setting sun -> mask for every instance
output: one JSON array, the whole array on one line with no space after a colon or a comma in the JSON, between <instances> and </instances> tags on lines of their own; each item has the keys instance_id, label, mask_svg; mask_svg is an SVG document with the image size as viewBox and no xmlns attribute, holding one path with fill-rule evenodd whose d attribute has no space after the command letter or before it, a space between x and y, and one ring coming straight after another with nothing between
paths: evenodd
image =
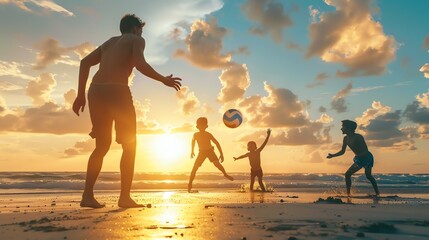
<instances>
[{"instance_id":1,"label":"setting sun","mask_svg":"<svg viewBox=\"0 0 429 240\"><path fill-rule=\"evenodd\" d=\"M171 134L167 133L167 134L158 135L154 137L153 144L153 155L163 163L168 163L176 161L185 154L185 150L189 148L185 143L185 139L181 138L178 134Z\"/></svg>"}]
</instances>

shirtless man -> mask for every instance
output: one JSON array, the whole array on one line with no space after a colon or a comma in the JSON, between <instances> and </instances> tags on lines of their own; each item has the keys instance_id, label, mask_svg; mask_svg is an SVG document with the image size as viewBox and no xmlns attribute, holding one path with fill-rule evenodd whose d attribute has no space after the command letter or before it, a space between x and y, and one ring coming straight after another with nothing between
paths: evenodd
<instances>
[{"instance_id":1,"label":"shirtless man","mask_svg":"<svg viewBox=\"0 0 429 240\"><path fill-rule=\"evenodd\" d=\"M380 195L377 184L375 179L372 175L372 169L374 162L373 155L369 151L365 141L362 135L355 133L357 127L357 123L353 121L349 120L343 120L341 129L343 134L347 134L346 135L343 140L342 149L338 152L334 154L329 153L327 157L328 159L335 157L340 156L344 154L347 146L354 152L355 156L353 160L354 162L345 174L346 185L347 191L347 195L350 196L351 182L351 176L362 168L364 168L367 179L371 182L375 192L376 196Z\"/></svg>"},{"instance_id":2,"label":"shirtless man","mask_svg":"<svg viewBox=\"0 0 429 240\"><path fill-rule=\"evenodd\" d=\"M144 75L160 82L179 91L181 85L179 81L181 79L172 75L165 77L161 75L146 62L143 52L145 47L145 41L141 36L144 22L133 14L127 14L121 19L120 26L121 36L116 36L109 39L87 56L81 60L79 72L78 94L73 104L73 110L79 117L79 111L83 112L86 104L85 91L90 68L95 65L100 64L98 70L94 76L88 92L88 98L91 121L93 126L90 136L96 139L96 146L89 158L86 177L85 187L80 205L83 207L100 208L105 206L95 199L93 191L96 180L101 170L104 157L107 153L111 143L113 122L115 122L116 140L122 147L123 151L120 164L121 176L121 189L118 206L123 208L142 207L142 204L138 204L131 198L130 193L134 171L136 144L136 115L130 90L128 86L128 79L134 67Z\"/></svg>"}]
</instances>

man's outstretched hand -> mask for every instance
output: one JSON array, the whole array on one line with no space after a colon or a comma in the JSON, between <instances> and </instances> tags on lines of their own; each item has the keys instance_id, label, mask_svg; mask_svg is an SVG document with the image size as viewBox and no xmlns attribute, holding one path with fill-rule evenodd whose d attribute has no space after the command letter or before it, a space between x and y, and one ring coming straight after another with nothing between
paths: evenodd
<instances>
[{"instance_id":1,"label":"man's outstretched hand","mask_svg":"<svg viewBox=\"0 0 429 240\"><path fill-rule=\"evenodd\" d=\"M179 91L181 86L181 84L180 82L182 79L178 77L173 77L172 73L171 75L170 75L166 77L164 82L163 82L166 86L174 88L177 91Z\"/></svg>"},{"instance_id":2,"label":"man's outstretched hand","mask_svg":"<svg viewBox=\"0 0 429 240\"><path fill-rule=\"evenodd\" d=\"M74 113L78 116L79 116L79 111L80 109L82 113L83 112L86 104L86 100L84 95L83 97L77 96L75 100L72 107Z\"/></svg>"}]
</instances>

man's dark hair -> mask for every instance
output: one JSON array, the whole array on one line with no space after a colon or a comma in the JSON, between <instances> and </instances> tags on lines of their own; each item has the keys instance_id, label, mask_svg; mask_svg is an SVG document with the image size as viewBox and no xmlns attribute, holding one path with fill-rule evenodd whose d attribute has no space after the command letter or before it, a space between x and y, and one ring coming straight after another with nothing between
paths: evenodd
<instances>
[{"instance_id":1,"label":"man's dark hair","mask_svg":"<svg viewBox=\"0 0 429 240\"><path fill-rule=\"evenodd\" d=\"M131 30L135 27L143 27L145 24L145 22L142 22L142 20L134 14L127 14L123 16L120 22L120 30L122 34L131 32Z\"/></svg>"},{"instance_id":2,"label":"man's dark hair","mask_svg":"<svg viewBox=\"0 0 429 240\"><path fill-rule=\"evenodd\" d=\"M344 120L342 121L341 121L344 127L345 127L350 130L354 132L355 131L357 127L357 123L353 121L349 120Z\"/></svg>"}]
</instances>

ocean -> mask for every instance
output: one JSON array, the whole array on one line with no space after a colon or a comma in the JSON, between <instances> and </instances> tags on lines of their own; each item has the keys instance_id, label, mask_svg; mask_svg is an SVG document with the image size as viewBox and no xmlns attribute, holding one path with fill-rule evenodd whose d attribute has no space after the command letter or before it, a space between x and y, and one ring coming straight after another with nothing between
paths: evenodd
<instances>
[{"instance_id":1,"label":"ocean","mask_svg":"<svg viewBox=\"0 0 429 240\"><path fill-rule=\"evenodd\" d=\"M83 191L85 176L86 172L0 172L0 194L22 193ZM333 193L343 191L345 187L344 178L344 174L306 174L298 173L274 174L264 173L264 182L267 188L273 191L289 192L329 192ZM429 174L374 174L381 192L425 194L429 193ZM132 187L133 191L157 190L172 189L186 189L189 177L189 173L135 173ZM194 189L236 189L239 191L249 185L249 173L231 173L235 180L231 181L225 179L221 173L203 173L198 173L194 181ZM120 173L116 172L101 172L96 184L95 190L120 190ZM364 174L355 174L353 177L353 188L370 193L372 193L372 186L366 178ZM255 187L259 186L256 180Z\"/></svg>"}]
</instances>

